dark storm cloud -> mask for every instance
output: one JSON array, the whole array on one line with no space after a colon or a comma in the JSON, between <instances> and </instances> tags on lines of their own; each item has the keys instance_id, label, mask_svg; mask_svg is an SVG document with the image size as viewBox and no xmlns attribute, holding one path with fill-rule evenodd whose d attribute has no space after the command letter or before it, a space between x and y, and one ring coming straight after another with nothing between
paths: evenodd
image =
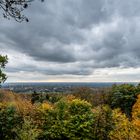
<instances>
[{"instance_id":1,"label":"dark storm cloud","mask_svg":"<svg viewBox=\"0 0 140 140\"><path fill-rule=\"evenodd\" d=\"M92 72L90 68L85 68L84 70L81 66L81 68L75 66L73 70L73 66L65 67L58 66L57 69L54 65L54 67L36 67L38 66L24 64L23 66L17 67L18 66L14 67L9 67L9 65L6 69L7 72L10 73L16 73L24 71L33 72L37 72L47 75L67 75L65 74L74 75L90 75L88 74Z\"/></svg>"},{"instance_id":2,"label":"dark storm cloud","mask_svg":"<svg viewBox=\"0 0 140 140\"><path fill-rule=\"evenodd\" d=\"M110 0L47 0L43 3L37 2L32 3L31 7L27 10L26 14L30 19L30 23L21 23L21 24L11 21L2 21L0 29L0 36L1 48L11 49L29 56L34 60L36 60L36 65L29 64L29 66L22 67L13 69L9 68L12 72L21 70L26 71L38 71L45 74L52 75L72 74L73 75L84 75L91 74L95 69L100 68L125 67L123 68L134 67L140 67L140 38L139 40L140 32L140 0L133 0L114 0L116 1ZM46 62L46 68L39 68L39 62ZM57 63L56 67L51 67L47 66L47 62L54 64ZM79 65L75 65L76 62ZM69 68L68 65L72 65Z\"/></svg>"},{"instance_id":3,"label":"dark storm cloud","mask_svg":"<svg viewBox=\"0 0 140 140\"><path fill-rule=\"evenodd\" d=\"M19 50L24 52L35 58L40 60L44 60L62 62L70 62L75 61L75 57L73 53L73 50L68 46L67 45L75 43L82 43L83 39L84 39L82 35L79 33L79 28L86 28L93 24L94 23L98 23L102 20L107 18L106 13L103 9L104 4L103 6L102 0L94 1L96 0L87 0L89 1L81 0L76 1L71 0L67 1L61 0L59 2L56 0L53 1L49 0L44 3L46 5L44 6L38 3L31 5L35 7L28 12L32 14L27 14L31 17L31 21L28 25L26 24L21 25L17 24L0 30L5 33L4 34L6 38L6 43L8 41L7 40L11 40L15 43L12 47ZM44 48L43 44L46 44L45 48ZM44 9L42 10L40 12L40 9ZM37 4L39 4L39 8L38 6ZM34 12L36 11L37 10L38 12Z\"/></svg>"}]
</instances>

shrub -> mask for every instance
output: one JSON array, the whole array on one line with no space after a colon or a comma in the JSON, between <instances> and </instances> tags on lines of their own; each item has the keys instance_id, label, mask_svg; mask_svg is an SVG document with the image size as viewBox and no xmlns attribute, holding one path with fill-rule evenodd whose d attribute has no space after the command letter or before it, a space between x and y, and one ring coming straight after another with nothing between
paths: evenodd
<instances>
[{"instance_id":1,"label":"shrub","mask_svg":"<svg viewBox=\"0 0 140 140\"><path fill-rule=\"evenodd\" d=\"M0 139L3 140L14 140L16 136L17 127L18 128L22 127L21 126L22 121L22 117L20 115L16 110L15 105L14 107L11 103L10 105L8 104L1 103L0 106Z\"/></svg>"},{"instance_id":2,"label":"shrub","mask_svg":"<svg viewBox=\"0 0 140 140\"><path fill-rule=\"evenodd\" d=\"M32 119L30 118L24 118L24 121L23 121L21 129L17 130L17 135L16 139L19 140L36 140L39 135L40 131L38 130L37 126L34 125Z\"/></svg>"},{"instance_id":3,"label":"shrub","mask_svg":"<svg viewBox=\"0 0 140 140\"><path fill-rule=\"evenodd\" d=\"M45 121L43 127L43 132L41 140L42 139L83 139L91 139L92 137L92 129L94 118L93 113L91 109L91 105L85 101L75 99L70 102L68 102L64 100L60 100L59 102L55 104L55 107L50 109L51 110L46 110L45 119L44 117Z\"/></svg>"}]
</instances>

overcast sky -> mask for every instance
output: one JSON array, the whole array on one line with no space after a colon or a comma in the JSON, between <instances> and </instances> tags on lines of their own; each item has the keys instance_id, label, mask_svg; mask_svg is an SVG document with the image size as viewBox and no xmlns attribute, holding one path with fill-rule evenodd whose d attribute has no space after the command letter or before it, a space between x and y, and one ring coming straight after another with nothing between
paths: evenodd
<instances>
[{"instance_id":1,"label":"overcast sky","mask_svg":"<svg viewBox=\"0 0 140 140\"><path fill-rule=\"evenodd\" d=\"M7 82L35 82L39 81L44 82L99 82L140 81L140 0L47 0L43 3L37 1L37 0L28 7L25 12L26 16L30 19L29 23L24 22L22 23L18 23L13 20L9 20L3 19L1 14L0 27L0 54L7 54L10 62L7 64L6 71L8 78Z\"/></svg>"}]
</instances>

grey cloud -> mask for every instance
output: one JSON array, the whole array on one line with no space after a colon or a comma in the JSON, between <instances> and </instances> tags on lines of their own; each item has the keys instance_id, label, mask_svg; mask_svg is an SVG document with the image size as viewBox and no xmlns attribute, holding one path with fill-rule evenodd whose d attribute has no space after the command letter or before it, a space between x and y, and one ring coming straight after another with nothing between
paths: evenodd
<instances>
[{"instance_id":1,"label":"grey cloud","mask_svg":"<svg viewBox=\"0 0 140 140\"><path fill-rule=\"evenodd\" d=\"M65 74L76 75L90 75L94 70L98 68L126 67L140 67L140 42L139 38L140 34L140 14L139 10L140 6L140 0L122 0L124 1L118 0L60 0L46 0L43 4L38 2L33 3L26 13L30 18L30 22L28 24L26 23L19 24L12 21L11 20L11 24L4 24L10 21L5 21L1 23L0 32L0 42L5 45L0 47L3 48L12 49L18 52L21 52L33 58L37 62L36 66L31 65L23 67L17 68L9 68L11 72L17 72L21 70L26 71L40 71L40 73L51 75L61 75ZM52 68L51 67L39 68L39 62L43 62L57 63L60 65ZM94 36L93 31L98 27L100 28L101 25L103 25L103 30L101 27L102 36ZM117 25L112 26L109 24L113 22ZM61 64L65 64L66 67L61 68ZM89 32L85 37L84 32ZM75 63L79 63L79 65L75 65ZM66 66L71 65L71 68Z\"/></svg>"},{"instance_id":2,"label":"grey cloud","mask_svg":"<svg viewBox=\"0 0 140 140\"><path fill-rule=\"evenodd\" d=\"M15 73L23 71L24 72L36 72L41 73L47 75L88 75L92 72L90 68L86 68L84 70L81 66L81 68L76 66L75 67L71 66L67 67L67 66L64 67L63 65L62 67L60 66L56 68L54 67L40 67L37 65L31 65L31 64L29 65L25 64L27 65L23 64L25 65L18 67L9 67L9 65L6 69L6 72L11 73Z\"/></svg>"},{"instance_id":3,"label":"grey cloud","mask_svg":"<svg viewBox=\"0 0 140 140\"><path fill-rule=\"evenodd\" d=\"M140 15L140 10L139 12L140 6L140 1L138 0L132 0L134 1L130 0L122 0L124 1L120 0L111 1L113 0L107 0L107 4L109 11L110 9L113 13L123 16L125 18L129 18L133 17L138 16Z\"/></svg>"},{"instance_id":4,"label":"grey cloud","mask_svg":"<svg viewBox=\"0 0 140 140\"><path fill-rule=\"evenodd\" d=\"M93 24L98 23L107 18L106 13L103 9L103 1L101 0L90 0L84 1L86 0L80 0L76 1L70 0L66 1L62 0L59 1L55 0L54 1L48 0L43 7L40 4L38 10L37 8L38 13L34 10L38 7L38 3L31 6L35 6L33 9L29 10L30 15L31 17L31 21L28 25L26 24L21 25L17 24L0 30L5 33L6 39L6 43L8 39L9 40L12 40L15 44L11 47L17 49L31 56L35 57L35 59L42 60L61 62L70 62L75 61L75 56L74 56L72 51L67 47L68 48L63 47L63 46L76 43L80 44L84 40L83 36L79 33L80 28L86 28ZM42 46L44 43L48 43L53 48L50 52L43 48ZM52 45L52 41L53 39L54 43ZM36 15L33 15L34 11ZM57 44L58 41L60 45ZM40 9L41 7L41 12Z\"/></svg>"}]
</instances>

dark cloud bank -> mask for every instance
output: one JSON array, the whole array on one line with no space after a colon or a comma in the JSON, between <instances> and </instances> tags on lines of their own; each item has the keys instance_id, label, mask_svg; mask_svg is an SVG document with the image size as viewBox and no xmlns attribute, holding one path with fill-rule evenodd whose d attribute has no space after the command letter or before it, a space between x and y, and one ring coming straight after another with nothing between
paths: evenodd
<instances>
[{"instance_id":1,"label":"dark cloud bank","mask_svg":"<svg viewBox=\"0 0 140 140\"><path fill-rule=\"evenodd\" d=\"M89 75L93 73L93 71L99 68L111 68L115 67L122 68L139 68L140 66L140 5L140 0L79 0L47 0L43 3L35 1L26 12L26 14L30 19L30 23L22 23L20 24L13 21L9 21L3 20L0 24L0 47L3 53L6 50L10 50L14 51L17 56L21 53L25 54L25 56L29 56L33 61L36 61L36 64L31 61L27 62L28 64L18 67L10 65L6 70L11 72L26 71L38 71L41 73L51 75L61 75L65 74L78 75ZM44 63L44 66L40 67L40 63ZM25 58L21 58L21 60Z\"/></svg>"}]
</instances>

